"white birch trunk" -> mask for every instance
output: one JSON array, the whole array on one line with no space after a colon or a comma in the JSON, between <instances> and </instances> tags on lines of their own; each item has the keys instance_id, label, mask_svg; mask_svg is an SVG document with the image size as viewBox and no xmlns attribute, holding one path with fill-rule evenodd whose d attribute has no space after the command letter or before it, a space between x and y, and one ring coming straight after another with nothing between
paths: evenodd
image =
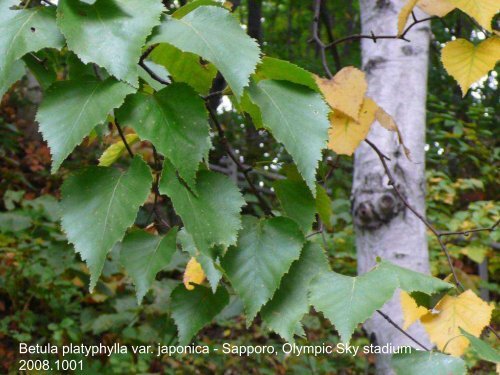
<instances>
[{"instance_id":1,"label":"white birch trunk","mask_svg":"<svg viewBox=\"0 0 500 375\"><path fill-rule=\"evenodd\" d=\"M426 21L413 27L407 36L411 43L402 40L382 39L376 43L368 39L362 40L362 52L363 68L367 75L369 89L367 95L372 98L393 117L401 130L406 144L411 151L411 161L407 160L402 149L398 144L396 135L375 124L367 138L373 142L392 160L388 163L401 189L411 204L421 213L425 213L425 133L427 78L430 31L430 25ZM356 152L353 185L353 213L355 225L359 275L368 271L375 265L378 257L419 272L429 273L428 249L425 227L412 213L403 206L391 187L387 185L388 180L378 156L368 145L362 144ZM406 0L360 0L362 34L393 35L397 32L397 17ZM364 326L378 345L386 344L415 346L415 344L398 331L377 313ZM402 325L402 315L399 303L399 290L382 310L397 323ZM377 361L377 371L381 374L392 374L388 356L378 356ZM423 329L418 324L411 326L409 333L425 344L430 345ZM427 17L424 13L416 11L417 19Z\"/></svg>"}]
</instances>

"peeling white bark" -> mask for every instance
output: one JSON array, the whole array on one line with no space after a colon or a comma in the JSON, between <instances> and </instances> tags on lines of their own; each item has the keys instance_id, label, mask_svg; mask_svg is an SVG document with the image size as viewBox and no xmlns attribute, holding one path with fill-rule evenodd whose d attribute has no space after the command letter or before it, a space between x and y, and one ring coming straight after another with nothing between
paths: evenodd
<instances>
[{"instance_id":1,"label":"peeling white bark","mask_svg":"<svg viewBox=\"0 0 500 375\"><path fill-rule=\"evenodd\" d=\"M425 124L430 25L425 22L414 26L407 36L411 43L400 40L380 40L376 43L367 39L362 41L363 68L367 75L369 89L367 95L372 98L393 117L401 130L406 144L411 151L411 161L407 160L397 141L397 136L374 123L368 138L378 146L391 160L388 164L410 203L421 213L425 213ZM425 227L411 212L404 208L387 183L387 178L378 156L368 145L362 144L356 152L353 185L353 212L355 223L359 274L365 273L375 265L377 256L418 272L429 273L427 241ZM397 20L399 12L406 0L360 0L362 34L393 35L397 32ZM372 335L378 344L410 345L415 347L414 343L399 332L376 313L365 325L365 329ZM383 311L399 324L403 324L398 291L390 302L384 306ZM409 332L420 341L430 346L425 333L420 325L414 325ZM391 374L388 357L379 357L377 365L378 373ZM416 11L417 19L427 17L424 13Z\"/></svg>"}]
</instances>

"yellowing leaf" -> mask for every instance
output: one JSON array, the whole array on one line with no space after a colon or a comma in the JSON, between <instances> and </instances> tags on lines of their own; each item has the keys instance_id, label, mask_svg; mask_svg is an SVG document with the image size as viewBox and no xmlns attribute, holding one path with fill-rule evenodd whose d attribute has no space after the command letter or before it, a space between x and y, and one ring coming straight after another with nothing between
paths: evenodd
<instances>
[{"instance_id":1,"label":"yellowing leaf","mask_svg":"<svg viewBox=\"0 0 500 375\"><path fill-rule=\"evenodd\" d=\"M464 39L457 39L446 44L442 51L441 59L447 72L457 80L462 90L464 97L471 85L479 80L495 67L496 62L500 59L500 38L496 37L491 37L476 46Z\"/></svg>"},{"instance_id":2,"label":"yellowing leaf","mask_svg":"<svg viewBox=\"0 0 500 375\"><path fill-rule=\"evenodd\" d=\"M426 13L431 16L443 17L456 8L449 0L420 0L417 2L417 6Z\"/></svg>"},{"instance_id":3,"label":"yellowing leaf","mask_svg":"<svg viewBox=\"0 0 500 375\"><path fill-rule=\"evenodd\" d=\"M318 85L327 102L334 110L339 111L357 121L359 120L361 106L362 106L367 88L365 73L358 69L350 66L342 69L331 79L327 79L315 77Z\"/></svg>"},{"instance_id":4,"label":"yellowing leaf","mask_svg":"<svg viewBox=\"0 0 500 375\"><path fill-rule=\"evenodd\" d=\"M400 35L403 33L409 17L413 9L416 5L418 0L408 0L401 10L398 17L398 35Z\"/></svg>"},{"instance_id":5,"label":"yellowing leaf","mask_svg":"<svg viewBox=\"0 0 500 375\"><path fill-rule=\"evenodd\" d=\"M404 320L403 329L406 330L414 323L427 313L429 311L424 307L418 306L414 299L405 291L401 291L400 295L400 299Z\"/></svg>"},{"instance_id":6,"label":"yellowing leaf","mask_svg":"<svg viewBox=\"0 0 500 375\"><path fill-rule=\"evenodd\" d=\"M107 148L103 153L99 159L99 166L110 166L123 154L126 149L125 145L121 139ZM129 146L135 144L139 139L138 134L126 134L125 138Z\"/></svg>"},{"instance_id":7,"label":"yellowing leaf","mask_svg":"<svg viewBox=\"0 0 500 375\"><path fill-rule=\"evenodd\" d=\"M500 9L500 2L497 0L448 0L455 6L475 19L482 27L491 32L492 31L491 24L492 20L495 15Z\"/></svg>"},{"instance_id":8,"label":"yellowing leaf","mask_svg":"<svg viewBox=\"0 0 500 375\"><path fill-rule=\"evenodd\" d=\"M332 150L339 154L351 155L359 145L366 137L375 118L375 113L378 107L376 103L369 98L365 98L360 111L359 122L356 122L352 119L337 111L334 111L330 116L330 120L331 126L329 132L329 140L328 147Z\"/></svg>"},{"instance_id":9,"label":"yellowing leaf","mask_svg":"<svg viewBox=\"0 0 500 375\"><path fill-rule=\"evenodd\" d=\"M400 143L403 148L405 154L408 159L410 159L410 150L405 146L402 135L397 125L392 116L387 113L382 107L378 107L375 113L375 118L381 126L390 131L397 133L399 143Z\"/></svg>"},{"instance_id":10,"label":"yellowing leaf","mask_svg":"<svg viewBox=\"0 0 500 375\"><path fill-rule=\"evenodd\" d=\"M193 290L194 286L190 284L195 284L199 285L202 284L206 277L204 272L201 266L193 256L187 264L186 267L183 278L183 282L187 290Z\"/></svg>"},{"instance_id":11,"label":"yellowing leaf","mask_svg":"<svg viewBox=\"0 0 500 375\"><path fill-rule=\"evenodd\" d=\"M470 289L456 297L452 296L446 296L440 300L433 310L422 317L421 321L429 336L431 341L437 345L438 349L455 356L459 356L463 354L465 350L469 345L469 341L461 335L459 328L461 328L478 338L482 331L490 322L493 306L488 304L475 295Z\"/></svg>"},{"instance_id":12,"label":"yellowing leaf","mask_svg":"<svg viewBox=\"0 0 500 375\"><path fill-rule=\"evenodd\" d=\"M479 264L483 262L487 254L488 250L488 248L480 246L476 246L473 245L462 248L460 251L460 253L465 255L475 262Z\"/></svg>"}]
</instances>

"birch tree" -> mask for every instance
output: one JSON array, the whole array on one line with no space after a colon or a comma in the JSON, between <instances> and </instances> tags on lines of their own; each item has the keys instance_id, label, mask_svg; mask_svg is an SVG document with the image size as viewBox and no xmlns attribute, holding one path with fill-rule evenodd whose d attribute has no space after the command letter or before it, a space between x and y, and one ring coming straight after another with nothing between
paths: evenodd
<instances>
[{"instance_id":1,"label":"birch tree","mask_svg":"<svg viewBox=\"0 0 500 375\"><path fill-rule=\"evenodd\" d=\"M362 60L368 83L368 95L391 114L400 128L407 147L411 150L411 160L407 158L394 133L390 133L380 127L373 127L367 138L374 141L390 159L388 164L408 201L421 213L425 213L425 142L427 74L429 47L430 23L426 21L415 26L406 36L411 42L403 40L380 40L376 43L368 39L362 40ZM429 264L425 225L403 205L395 194L379 158L367 144L361 144L355 154L355 165L353 181L353 214L355 224L359 274L365 273L375 265L377 256L388 259L395 263L420 272L429 273ZM377 1L362 0L360 4L362 29L363 34L390 35L395 33L399 13L405 0ZM365 324L366 329L378 344L415 345L410 340L394 328L381 315L376 315ZM382 309L397 322L402 321L398 292L395 297ZM411 334L426 342L426 334L420 326L414 324L410 329ZM419 19L427 16L422 12L415 9L415 16ZM380 361L381 368L386 366L386 361Z\"/></svg>"}]
</instances>

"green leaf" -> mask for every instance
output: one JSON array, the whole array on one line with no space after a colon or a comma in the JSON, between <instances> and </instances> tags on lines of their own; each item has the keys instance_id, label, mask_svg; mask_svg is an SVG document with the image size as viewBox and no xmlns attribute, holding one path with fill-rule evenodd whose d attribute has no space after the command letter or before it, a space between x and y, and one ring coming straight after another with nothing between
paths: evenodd
<instances>
[{"instance_id":1,"label":"green leaf","mask_svg":"<svg viewBox=\"0 0 500 375\"><path fill-rule=\"evenodd\" d=\"M90 77L95 77L96 71L92 64L85 64L79 59L77 55L72 52L68 51L66 62L68 77L69 80L79 80L83 79L84 80Z\"/></svg>"},{"instance_id":2,"label":"green leaf","mask_svg":"<svg viewBox=\"0 0 500 375\"><path fill-rule=\"evenodd\" d=\"M244 303L247 316L247 324L249 325L263 305L270 299L278 288L282 278L288 271L292 263L299 258L304 241L304 237L296 223L287 218L279 217L261 220L248 216L243 220L243 228L240 232L237 246L229 249L221 263L232 285Z\"/></svg>"},{"instance_id":3,"label":"green leaf","mask_svg":"<svg viewBox=\"0 0 500 375\"><path fill-rule=\"evenodd\" d=\"M188 84L201 94L206 95L212 86L212 82L216 75L217 71L214 65L207 63L201 64L199 56L188 52L184 52L169 44L160 44L152 51L149 57L152 61L165 67L172 76L176 82L183 82Z\"/></svg>"},{"instance_id":4,"label":"green leaf","mask_svg":"<svg viewBox=\"0 0 500 375\"><path fill-rule=\"evenodd\" d=\"M225 9L213 6L200 6L180 19L169 17L157 28L148 44L161 43L167 43L173 45L183 51L194 53L213 63L222 74L238 99L242 96L244 87L248 85L250 75L254 72L257 64L260 59L260 49L255 41L246 35L236 19Z\"/></svg>"},{"instance_id":5,"label":"green leaf","mask_svg":"<svg viewBox=\"0 0 500 375\"><path fill-rule=\"evenodd\" d=\"M274 80L283 80L306 86L319 93L319 89L312 73L298 66L287 61L265 56L262 58L262 62L257 69L256 75L259 80L267 79Z\"/></svg>"},{"instance_id":6,"label":"green leaf","mask_svg":"<svg viewBox=\"0 0 500 375\"><path fill-rule=\"evenodd\" d=\"M95 63L105 68L110 74L135 86L138 86L138 65L141 55L141 49L154 26L159 25L161 13L165 10L161 0L119 0L97 1L93 4L86 4L78 0L59 0L57 17L58 24L67 41L68 48L76 53L84 63Z\"/></svg>"},{"instance_id":7,"label":"green leaf","mask_svg":"<svg viewBox=\"0 0 500 375\"><path fill-rule=\"evenodd\" d=\"M316 187L316 168L328 138L329 123L327 117L329 111L320 94L314 92L306 87L282 81L263 80L256 84L252 84L249 91L251 100L260 107L264 126L271 131L276 139L284 144L287 150L293 158L300 172L315 197Z\"/></svg>"},{"instance_id":8,"label":"green leaf","mask_svg":"<svg viewBox=\"0 0 500 375\"><path fill-rule=\"evenodd\" d=\"M26 54L30 52L35 52L45 48L62 48L64 40L57 28L55 20L55 8L43 6L20 10L14 10L10 9L13 5L18 5L18 1L8 0L1 0L0 6L0 98L4 93L16 80L20 79L20 72L22 64L18 61Z\"/></svg>"},{"instance_id":9,"label":"green leaf","mask_svg":"<svg viewBox=\"0 0 500 375\"><path fill-rule=\"evenodd\" d=\"M376 268L388 275L393 274L397 279L397 286L407 292L412 292L416 291L428 294L432 294L453 288L453 285L450 284L439 279L422 273L410 270L406 268L400 267L386 261L381 261L379 265Z\"/></svg>"},{"instance_id":10,"label":"green leaf","mask_svg":"<svg viewBox=\"0 0 500 375\"><path fill-rule=\"evenodd\" d=\"M264 128L264 126L260 109L250 98L248 91L245 91L241 99L239 107L239 111L246 112L251 118L254 126L258 129ZM238 108L237 104L236 107Z\"/></svg>"},{"instance_id":11,"label":"green leaf","mask_svg":"<svg viewBox=\"0 0 500 375\"><path fill-rule=\"evenodd\" d=\"M209 288L201 286L197 286L191 291L187 290L182 283L172 292L171 299L171 308L172 316L178 328L180 345L187 345L191 339L199 330L212 321L212 319L229 303L229 295L224 287L220 286L214 295Z\"/></svg>"},{"instance_id":12,"label":"green leaf","mask_svg":"<svg viewBox=\"0 0 500 375\"><path fill-rule=\"evenodd\" d=\"M174 227L167 235L163 237L152 235L143 231L138 231L128 234L122 241L120 253L120 260L127 272L133 280L136 288L137 301L139 305L155 279L157 273L167 266L176 250L176 242L177 228Z\"/></svg>"},{"instance_id":13,"label":"green leaf","mask_svg":"<svg viewBox=\"0 0 500 375\"><path fill-rule=\"evenodd\" d=\"M195 257L197 261L201 266L209 282L214 294L217 288L218 284L222 277L222 273L217 266L214 259L218 256L212 253L210 256L200 252L197 249L192 236L183 228L178 234L177 238L182 246L183 250L189 253L191 257ZM212 252L215 249L211 249Z\"/></svg>"},{"instance_id":14,"label":"green leaf","mask_svg":"<svg viewBox=\"0 0 500 375\"><path fill-rule=\"evenodd\" d=\"M376 269L357 277L351 277L338 274L334 272L324 273L313 280L311 286L310 301L316 310L322 312L335 326L340 335L343 342L348 343L357 325L362 323L372 315L376 310L380 308L392 297L395 290L397 282L394 276Z\"/></svg>"},{"instance_id":15,"label":"green leaf","mask_svg":"<svg viewBox=\"0 0 500 375\"><path fill-rule=\"evenodd\" d=\"M327 259L324 252L321 247L315 244L309 242L306 243L299 259L293 263L288 273L283 278L279 288L270 301L262 309L261 314L263 321L273 330L289 342L293 342L295 333L301 331L302 327L300 322L304 315L309 311L308 294L311 280L320 273L329 271L329 267Z\"/></svg>"},{"instance_id":16,"label":"green leaf","mask_svg":"<svg viewBox=\"0 0 500 375\"><path fill-rule=\"evenodd\" d=\"M180 19L197 8L201 6L216 6L223 7L222 3L215 0L193 0L195 1L191 1L175 11L172 15L175 18Z\"/></svg>"},{"instance_id":17,"label":"green leaf","mask_svg":"<svg viewBox=\"0 0 500 375\"><path fill-rule=\"evenodd\" d=\"M355 327L370 317L376 310L380 308L392 297L395 290L400 288L408 292L416 291L431 294L452 288L450 284L446 283L439 279L382 261L381 263L365 274L355 277L350 277L331 272L320 276L312 282L310 298L311 304L319 311L323 312L326 317L333 323L340 334L343 342L349 342Z\"/></svg>"},{"instance_id":18,"label":"green leaf","mask_svg":"<svg viewBox=\"0 0 500 375\"><path fill-rule=\"evenodd\" d=\"M52 173L56 172L62 163L77 145L81 143L82 139L89 134L95 126L105 121L109 112L121 105L128 94L134 92L133 88L112 78L108 78L104 81L99 81L92 78L85 80L55 82L47 91L45 97L39 108L36 119L39 123L43 137L48 143L52 157Z\"/></svg>"},{"instance_id":19,"label":"green leaf","mask_svg":"<svg viewBox=\"0 0 500 375\"><path fill-rule=\"evenodd\" d=\"M196 173L201 160L206 157L211 146L209 132L208 116L203 101L195 91L187 85L182 83L173 83L160 91L153 94L138 93L127 98L123 107L115 113L122 125L130 126L135 129L141 139L151 141L160 153L164 155L174 165L182 179L188 183L190 187L194 186Z\"/></svg>"},{"instance_id":20,"label":"green leaf","mask_svg":"<svg viewBox=\"0 0 500 375\"><path fill-rule=\"evenodd\" d=\"M197 248L200 252L210 255L209 251L214 245L230 246L236 242L238 231L241 226L240 210L245 203L238 189L228 177L214 172L202 170L198 173L196 181L196 195L180 182L171 164L167 160L164 165L163 171L159 186L160 194L166 194L171 198L175 211L181 218L188 233L192 235Z\"/></svg>"},{"instance_id":21,"label":"green leaf","mask_svg":"<svg viewBox=\"0 0 500 375\"><path fill-rule=\"evenodd\" d=\"M152 174L146 163L136 155L127 171L122 171L108 167L91 167L67 179L62 186L62 226L70 242L74 244L76 250L86 262L91 274L90 290L93 289L102 270L107 254L115 244L122 239L127 228L131 226L134 222L139 208L146 199L150 191L152 183Z\"/></svg>"},{"instance_id":22,"label":"green leaf","mask_svg":"<svg viewBox=\"0 0 500 375\"><path fill-rule=\"evenodd\" d=\"M170 75L166 68L163 66L155 63L150 60L145 60L144 63L150 71L151 71L159 77L166 82L171 83ZM161 89L165 88L165 84L160 82L155 79L153 79L149 72L142 67L139 67L139 77L143 80L152 88L156 91L160 91Z\"/></svg>"},{"instance_id":23,"label":"green leaf","mask_svg":"<svg viewBox=\"0 0 500 375\"><path fill-rule=\"evenodd\" d=\"M466 375L466 366L464 361L460 358L437 352L416 351L406 354L395 354L392 359L392 366L396 372L397 375L420 375L424 374L429 375Z\"/></svg>"},{"instance_id":24,"label":"green leaf","mask_svg":"<svg viewBox=\"0 0 500 375\"><path fill-rule=\"evenodd\" d=\"M481 359L494 363L500 363L500 353L489 345L489 344L478 338L469 333L461 328L459 328L461 333L468 339L470 343L473 350L478 354Z\"/></svg>"},{"instance_id":25,"label":"green leaf","mask_svg":"<svg viewBox=\"0 0 500 375\"><path fill-rule=\"evenodd\" d=\"M120 158L126 149L125 143L120 139L120 140L108 147L103 153L99 159L99 166L110 166ZM124 136L128 145L131 146L139 141L139 137L135 134L128 134Z\"/></svg>"},{"instance_id":26,"label":"green leaf","mask_svg":"<svg viewBox=\"0 0 500 375\"><path fill-rule=\"evenodd\" d=\"M284 211L285 215L295 221L300 227L304 234L307 234L311 229L312 224L315 218L315 201L310 191L307 186L302 180L298 181L286 180L279 180L274 183L273 187Z\"/></svg>"},{"instance_id":27,"label":"green leaf","mask_svg":"<svg viewBox=\"0 0 500 375\"><path fill-rule=\"evenodd\" d=\"M23 57L23 60L30 71L36 79L41 87L45 91L56 81L57 77L54 67L47 66L39 61L45 59L49 60L52 56L48 54L38 53L37 55L33 54L28 54Z\"/></svg>"},{"instance_id":28,"label":"green leaf","mask_svg":"<svg viewBox=\"0 0 500 375\"><path fill-rule=\"evenodd\" d=\"M25 64L19 60L13 63L11 67L10 72L5 79L0 79L0 101L4 94L18 81L24 76L25 72Z\"/></svg>"},{"instance_id":29,"label":"green leaf","mask_svg":"<svg viewBox=\"0 0 500 375\"><path fill-rule=\"evenodd\" d=\"M317 184L317 188L316 199L315 203L316 209L321 220L327 229L333 229L331 222L331 218L333 214L332 203L325 189L321 185Z\"/></svg>"}]
</instances>

